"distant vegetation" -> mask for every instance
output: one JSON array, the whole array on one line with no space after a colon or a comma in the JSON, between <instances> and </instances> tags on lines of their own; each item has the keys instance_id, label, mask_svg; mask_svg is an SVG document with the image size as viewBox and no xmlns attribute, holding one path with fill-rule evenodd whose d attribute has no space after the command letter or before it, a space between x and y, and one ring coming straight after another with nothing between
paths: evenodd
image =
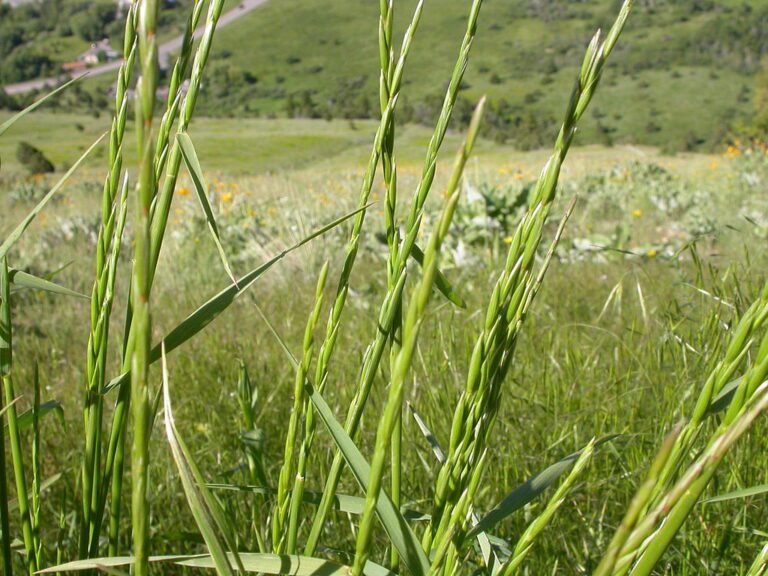
<instances>
[{"instance_id":1,"label":"distant vegetation","mask_svg":"<svg viewBox=\"0 0 768 576\"><path fill-rule=\"evenodd\" d=\"M584 126L584 140L611 146L616 141L655 145L668 151L709 150L720 147L735 128L752 131L757 102L756 78L768 53L768 4L757 0L640 0L613 75ZM379 56L375 44L376 2L337 0L330 6L311 0L285 0L269 3L239 20L214 44L208 84L201 91L200 113L211 116L372 119L378 115L378 77L371 73ZM486 93L490 101L484 134L499 142L510 142L523 149L542 147L551 137L562 102L559 95L569 89L576 59L595 26L606 26L619 3L615 0L538 0L491 2L480 25L483 34L476 48L478 58L463 84L453 122L455 128L466 126L475 99ZM119 49L122 32L112 2L92 3L75 0L54 0L17 7L0 6L0 82L10 83L54 73L91 41L108 35ZM460 31L466 1L441 0L438 10L429 4L423 18L433 48L415 55L405 79L411 93L398 109L398 121L431 125L441 105L442 81L454 56L448 40ZM91 80L60 105L68 109L105 110L107 82ZM179 31L188 0L165 5L160 18L165 31ZM399 9L395 19L401 30L414 1ZM27 102L5 98L0 92L0 107L18 107Z\"/></svg>"}]
</instances>

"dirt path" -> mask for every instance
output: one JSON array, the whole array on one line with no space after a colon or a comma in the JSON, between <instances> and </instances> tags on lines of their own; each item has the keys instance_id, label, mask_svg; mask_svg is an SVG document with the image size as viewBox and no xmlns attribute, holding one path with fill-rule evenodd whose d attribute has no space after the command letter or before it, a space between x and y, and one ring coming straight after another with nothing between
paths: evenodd
<instances>
[{"instance_id":1,"label":"dirt path","mask_svg":"<svg viewBox=\"0 0 768 576\"><path fill-rule=\"evenodd\" d=\"M119 68L122 60L117 60L68 74L64 73L58 76L34 80L2 86L3 90L10 95L20 94L35 90L54 87L58 85L64 80L87 75L91 77L115 71ZM237 6L220 17L217 28L225 26L231 23L267 2L269 0L242 0ZM179 36L161 45L158 50L161 64L165 66L172 54L180 50L183 40L183 36ZM199 26L194 33L194 37L199 38L203 34L204 26Z\"/></svg>"}]
</instances>

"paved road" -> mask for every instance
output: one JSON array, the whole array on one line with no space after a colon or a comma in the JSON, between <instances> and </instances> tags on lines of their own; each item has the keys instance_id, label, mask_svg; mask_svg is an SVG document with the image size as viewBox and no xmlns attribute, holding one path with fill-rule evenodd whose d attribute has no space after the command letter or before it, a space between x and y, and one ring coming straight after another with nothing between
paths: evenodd
<instances>
[{"instance_id":1,"label":"paved road","mask_svg":"<svg viewBox=\"0 0 768 576\"><path fill-rule=\"evenodd\" d=\"M61 76L33 80L16 84L0 86L6 93L11 95L24 93L34 90L53 87L70 78L81 77L87 74L90 77L96 76L115 71L119 68L122 60L117 60L68 74L64 72ZM266 3L269 0L242 0L237 7L222 15L219 19L217 29L227 25ZM171 55L178 52L182 46L183 36L179 36L159 46L158 52L161 64L168 62ZM204 30L204 25L197 28L194 33L194 38L200 38Z\"/></svg>"}]
</instances>

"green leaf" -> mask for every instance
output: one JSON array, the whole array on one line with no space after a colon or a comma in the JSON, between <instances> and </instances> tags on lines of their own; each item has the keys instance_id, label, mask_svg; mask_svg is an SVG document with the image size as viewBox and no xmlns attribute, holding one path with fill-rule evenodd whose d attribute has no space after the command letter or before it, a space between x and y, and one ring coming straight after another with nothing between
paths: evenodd
<instances>
[{"instance_id":1,"label":"green leaf","mask_svg":"<svg viewBox=\"0 0 768 576\"><path fill-rule=\"evenodd\" d=\"M50 413L54 413L58 416L62 423L64 422L64 411L62 405L56 400L50 400L40 405L40 411L38 417L41 418ZM34 417L32 410L28 410L18 416L18 425L20 430L24 430L32 426Z\"/></svg>"},{"instance_id":2,"label":"green leaf","mask_svg":"<svg viewBox=\"0 0 768 576\"><path fill-rule=\"evenodd\" d=\"M298 576L348 576L350 572L350 567L320 558L292 555L280 555L260 553L245 553L240 555L246 572L254 572L266 574ZM362 572L367 576L395 576L397 575L386 568L368 561ZM214 568L211 556L207 556L176 562L180 565L199 568Z\"/></svg>"},{"instance_id":3,"label":"green leaf","mask_svg":"<svg viewBox=\"0 0 768 576\"><path fill-rule=\"evenodd\" d=\"M48 100L71 85L73 83L80 78L74 78L46 95L12 117L1 125L0 126L0 137L12 126L23 117L34 110Z\"/></svg>"},{"instance_id":4,"label":"green leaf","mask_svg":"<svg viewBox=\"0 0 768 576\"><path fill-rule=\"evenodd\" d=\"M438 269L435 276L434 285L443 296L460 308L465 309L467 306L465 300L459 295L445 275ZM410 254L419 265L423 267L424 257L424 253L419 246L414 243Z\"/></svg>"},{"instance_id":5,"label":"green leaf","mask_svg":"<svg viewBox=\"0 0 768 576\"><path fill-rule=\"evenodd\" d=\"M41 290L56 294L85 299L90 299L88 296L59 285L45 279L33 275L23 271L10 268L9 272L9 276L11 284L21 288Z\"/></svg>"},{"instance_id":6,"label":"green leaf","mask_svg":"<svg viewBox=\"0 0 768 576\"><path fill-rule=\"evenodd\" d=\"M297 243L283 251L241 278L236 284L232 284L207 301L169 332L163 340L167 354L196 335L222 313L241 295L268 270L288 254L339 225L356 214L368 208L370 204L345 215L317 230ZM128 381L131 372L125 372L112 380L105 389L105 393ZM161 356L161 345L156 345L151 353L150 361L155 363Z\"/></svg>"},{"instance_id":7,"label":"green leaf","mask_svg":"<svg viewBox=\"0 0 768 576\"><path fill-rule=\"evenodd\" d=\"M342 494L335 494L332 504L333 508L341 512L356 515L361 515L364 509L365 499L360 497ZM249 485L238 485L219 483L207 483L209 489L242 492L256 494L267 496L273 496L277 493L276 489L261 486ZM426 521L430 519L430 515L419 511L405 508L401 508L401 513L406 520L413 521ZM309 504L319 504L322 498L322 492L306 491L303 494L303 502Z\"/></svg>"},{"instance_id":8,"label":"green leaf","mask_svg":"<svg viewBox=\"0 0 768 576\"><path fill-rule=\"evenodd\" d=\"M74 561L51 567L38 571L37 574L80 571L127 566L134 564L134 557L130 556L116 556L114 557L86 559ZM164 562L186 560L201 556L199 555L166 555L164 556L150 556L149 562Z\"/></svg>"},{"instance_id":9,"label":"green leaf","mask_svg":"<svg viewBox=\"0 0 768 576\"><path fill-rule=\"evenodd\" d=\"M21 221L0 246L0 258L3 258L11 247L17 242L27 228L52 197L67 181L85 159L102 140L106 134L106 132L96 140L42 199L25 218L22 222Z\"/></svg>"},{"instance_id":10,"label":"green leaf","mask_svg":"<svg viewBox=\"0 0 768 576\"><path fill-rule=\"evenodd\" d=\"M742 381L742 376L726 384L720 391L715 398L712 399L706 413L710 416L718 413L728 408L737 389Z\"/></svg>"},{"instance_id":11,"label":"green leaf","mask_svg":"<svg viewBox=\"0 0 768 576\"><path fill-rule=\"evenodd\" d=\"M443 465L446 461L446 456L438 441L426 423L420 415L410 403L407 404L420 431L429 444L439 464Z\"/></svg>"},{"instance_id":12,"label":"green leaf","mask_svg":"<svg viewBox=\"0 0 768 576\"><path fill-rule=\"evenodd\" d=\"M206 219L207 223L221 260L226 272L236 286L237 281L233 273L221 243L220 235L211 206L209 202L208 191L204 178L203 173L195 148L189 135L184 131L176 135L178 143L179 141L181 153L188 171L192 179L195 191Z\"/></svg>"},{"instance_id":13,"label":"green leaf","mask_svg":"<svg viewBox=\"0 0 768 576\"><path fill-rule=\"evenodd\" d=\"M741 499L763 494L768 493L768 484L761 485L750 487L723 494L702 500L701 503L714 503L737 499Z\"/></svg>"},{"instance_id":14,"label":"green leaf","mask_svg":"<svg viewBox=\"0 0 768 576\"><path fill-rule=\"evenodd\" d=\"M429 562L418 540L412 530L384 490L381 490L377 502L376 510L380 520L392 544L398 551L411 573L417 576L425 576L429 571ZM323 398L311 385L306 385L307 394L361 487L366 492L369 483L370 473L370 466L352 440L338 421Z\"/></svg>"},{"instance_id":15,"label":"green leaf","mask_svg":"<svg viewBox=\"0 0 768 576\"><path fill-rule=\"evenodd\" d=\"M243 572L243 567L237 554L235 541L229 533L228 525L218 503L207 488L201 473L175 426L170 398L167 368L165 360L165 351L163 350L162 372L163 376L163 393L166 434L173 458L177 466L184 491L192 513L209 550L218 574L235 576L229 560L233 559L238 568ZM227 549L234 553L230 559L227 555Z\"/></svg>"},{"instance_id":16,"label":"green leaf","mask_svg":"<svg viewBox=\"0 0 768 576\"><path fill-rule=\"evenodd\" d=\"M506 518L532 501L555 483L562 474L571 468L581 455L584 450L580 450L565 457L531 478L511 492L479 521L467 534L467 538L472 538L482 531L487 531ZM595 446L610 441L618 436L614 435L603 439L595 443Z\"/></svg>"}]
</instances>

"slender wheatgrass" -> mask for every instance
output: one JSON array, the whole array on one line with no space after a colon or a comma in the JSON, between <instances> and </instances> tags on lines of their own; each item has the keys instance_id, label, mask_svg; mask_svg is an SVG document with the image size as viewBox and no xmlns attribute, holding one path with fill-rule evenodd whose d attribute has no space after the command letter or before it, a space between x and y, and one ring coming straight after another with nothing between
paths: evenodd
<instances>
[{"instance_id":1,"label":"slender wheatgrass","mask_svg":"<svg viewBox=\"0 0 768 576\"><path fill-rule=\"evenodd\" d=\"M156 180L154 169L154 148L155 142L152 128L157 86L158 62L156 27L158 12L158 0L144 0L139 7L138 31L140 75L137 86L137 119L138 153L140 160L140 174L136 198L136 217L134 259L132 282L133 327L136 335L131 356L131 399L133 418L133 443L131 455L132 485L132 534L135 576L146 576L149 571L149 446L152 400L149 388L149 373L151 338L150 288L150 207L155 194Z\"/></svg>"},{"instance_id":2,"label":"slender wheatgrass","mask_svg":"<svg viewBox=\"0 0 768 576\"><path fill-rule=\"evenodd\" d=\"M303 341L303 351L301 360L298 364L295 375L293 408L289 419L284 451L284 457L278 480L276 500L272 521L272 548L277 553L287 552L292 555L295 551L298 526L298 514L301 501L301 492L295 494L289 499L290 483L295 480L294 490L303 491L303 479L300 472L295 472L297 467L295 463L299 451L298 438L300 433L299 424L303 409L306 409L306 399L305 388L310 367L313 356L315 328L322 308L323 294L328 271L327 261L322 268L316 287L313 308L306 324ZM290 514L290 526L288 524Z\"/></svg>"},{"instance_id":3,"label":"slender wheatgrass","mask_svg":"<svg viewBox=\"0 0 768 576\"><path fill-rule=\"evenodd\" d=\"M446 192L446 204L432 234L424 257L423 274L404 318L402 346L395 361L395 369L390 380L388 398L378 427L364 512L359 527L353 572L356 576L361 574L369 557L376 506L381 488L385 465L393 433L401 413L405 381L409 371L427 305L433 291L434 280L437 274L439 257L442 244L448 232L461 192L460 183L464 168L475 143L484 107L484 98L478 105L467 132L466 140L458 152L451 177Z\"/></svg>"},{"instance_id":4,"label":"slender wheatgrass","mask_svg":"<svg viewBox=\"0 0 768 576\"><path fill-rule=\"evenodd\" d=\"M387 263L387 282L390 289L396 284L395 268L400 240L396 217L397 207L397 167L394 153L395 135L395 115L393 111L382 145L382 168L385 191L384 216L389 257ZM394 0L380 0L379 36L380 70L379 94L380 100L380 111L383 117L391 94L390 88L394 71L394 50L392 44L392 38L394 14ZM391 497L395 505L399 507L401 499L402 419L399 415L392 438L390 475L391 481ZM402 322L402 307L399 305L394 315L390 341L390 372L394 371L394 363L400 349ZM394 570L398 567L398 553L392 546L389 566Z\"/></svg>"},{"instance_id":5,"label":"slender wheatgrass","mask_svg":"<svg viewBox=\"0 0 768 576\"><path fill-rule=\"evenodd\" d=\"M721 424L713 436L702 454L685 472L659 502L639 523L624 545L615 569L614 574L623 574L628 573L634 576L646 576L650 575L717 470L724 456L732 446L749 428L756 419L768 406L768 381L755 390L753 397L739 410L738 416L731 422ZM632 566L634 558L638 559Z\"/></svg>"},{"instance_id":6,"label":"slender wheatgrass","mask_svg":"<svg viewBox=\"0 0 768 576\"><path fill-rule=\"evenodd\" d=\"M130 386L122 385L119 389L109 440L109 444L105 468L105 479L111 479L110 540L110 554L117 554L117 537L119 529L120 507L122 492L126 418L127 412L130 406ZM170 206L182 158L178 142L174 140L167 162L166 176L159 194L153 193L151 199L151 213L148 217L150 229L146 289L151 289L164 236ZM213 0L209 6L205 29L193 62L189 88L179 111L178 132L186 131L192 118L203 71L209 55L216 26L223 7L223 0ZM123 359L123 372L129 371L135 343L135 329L130 313L126 320L126 324ZM157 190L159 174L152 174L153 190ZM155 156L153 151L153 169L155 164ZM158 166L163 164L158 159Z\"/></svg>"},{"instance_id":7,"label":"slender wheatgrass","mask_svg":"<svg viewBox=\"0 0 768 576\"><path fill-rule=\"evenodd\" d=\"M357 388L348 410L345 429L352 438L356 433L385 347L390 339L391 328L396 314L401 305L400 301L406 278L406 265L419 232L425 203L433 182L436 168L437 155L444 139L465 70L468 64L469 55L476 32L478 16L483 0L474 0L469 15L465 34L436 126L428 146L422 175L413 199L404 237L398 249L396 272L392 277L397 279L389 285L379 312L377 332L374 341L366 351ZM343 467L343 456L337 450L323 492L323 497L314 518L305 551L309 556L313 553L318 543L321 532L331 508Z\"/></svg>"},{"instance_id":8,"label":"slender wheatgrass","mask_svg":"<svg viewBox=\"0 0 768 576\"><path fill-rule=\"evenodd\" d=\"M165 110L160 122L154 161L156 174L161 174L165 167L165 163L168 157L168 147L171 131L178 116L178 109L182 96L182 86L193 51L194 41L194 33L205 5L204 0L195 0L187 21L181 49L173 68L168 87L168 97Z\"/></svg>"},{"instance_id":9,"label":"slender wheatgrass","mask_svg":"<svg viewBox=\"0 0 768 576\"><path fill-rule=\"evenodd\" d=\"M15 403L16 398L12 373L12 352L13 348L12 331L12 321L10 297L10 281L7 261L4 256L0 264L0 347L0 372L7 410L6 414L12 463L21 524L26 563L29 574L33 574L38 568L30 506L30 500L24 473L24 464L17 410Z\"/></svg>"},{"instance_id":10,"label":"slender wheatgrass","mask_svg":"<svg viewBox=\"0 0 768 576\"><path fill-rule=\"evenodd\" d=\"M133 3L128 9L124 34L123 61L118 72L115 101L115 115L110 129L108 171L102 195L102 218L97 239L95 261L95 279L91 297L90 333L87 350L87 376L84 407L85 443L82 468L82 513L80 539L80 557L97 553L103 506L101 502L102 491L101 484L102 421L104 404L103 393L106 377L105 365L109 338L109 322L111 315L115 275L110 273L110 269L116 265L115 258L110 262L109 256L116 246L119 250L123 229L114 227L120 211L117 204L123 157L123 141L128 110L128 89L133 73L137 48L136 31L137 8Z\"/></svg>"},{"instance_id":11,"label":"slender wheatgrass","mask_svg":"<svg viewBox=\"0 0 768 576\"><path fill-rule=\"evenodd\" d=\"M472 352L465 390L460 397L453 419L447 461L439 470L432 518L423 540L426 550L431 550L437 541L447 538L453 509L475 477L483 474L483 466L477 465L485 451L501 398L501 384L512 361L516 342L531 297L536 288L536 278L533 273L535 256L541 241L542 231L555 197L560 170L575 134L577 125L592 98L606 62L625 24L631 5L631 0L627 0L606 39L601 44L599 32L593 39L588 48L552 155L541 172L528 209L512 239L504 269L496 282L486 313L484 327Z\"/></svg>"},{"instance_id":12,"label":"slender wheatgrass","mask_svg":"<svg viewBox=\"0 0 768 576\"><path fill-rule=\"evenodd\" d=\"M354 222L346 247L345 261L339 278L333 303L326 326L325 336L319 350L315 374L315 381L321 394L327 385L329 365L334 351L349 288L349 279L356 260L366 210L361 210ZM410 24L405 33L397 62L393 69L387 101L377 130L359 195L358 207L363 208L368 204L377 167L387 135L387 131L391 128L390 118L394 113L406 60L410 50L412 40L420 22L424 0L420 0L416 7ZM316 427L313 411L307 409L305 419L305 431L300 452L300 473L303 478L308 455L311 449ZM311 555L319 539L322 523L316 520L322 516L318 511L304 553Z\"/></svg>"}]
</instances>

